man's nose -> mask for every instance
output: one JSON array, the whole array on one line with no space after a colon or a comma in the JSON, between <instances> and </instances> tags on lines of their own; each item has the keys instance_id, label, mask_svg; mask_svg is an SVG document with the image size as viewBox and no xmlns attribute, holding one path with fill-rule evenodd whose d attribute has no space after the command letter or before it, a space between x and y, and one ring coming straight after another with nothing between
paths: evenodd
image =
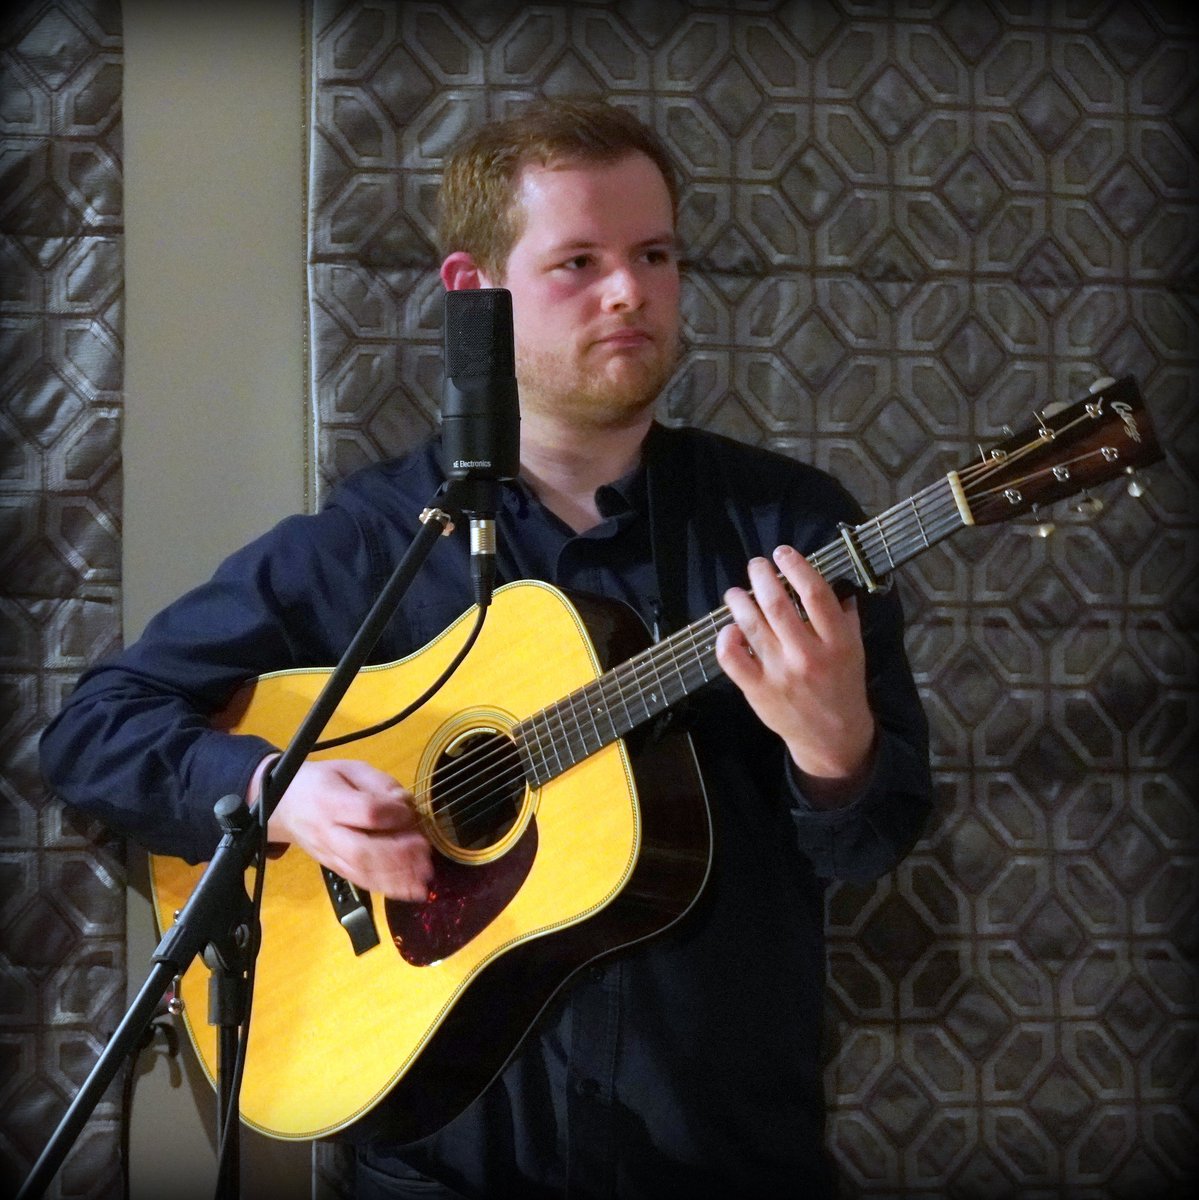
<instances>
[{"instance_id":1,"label":"man's nose","mask_svg":"<svg viewBox=\"0 0 1199 1200\"><path fill-rule=\"evenodd\" d=\"M632 266L620 266L610 271L605 279L604 303L607 308L616 311L623 311L639 307L642 300L641 285Z\"/></svg>"}]
</instances>

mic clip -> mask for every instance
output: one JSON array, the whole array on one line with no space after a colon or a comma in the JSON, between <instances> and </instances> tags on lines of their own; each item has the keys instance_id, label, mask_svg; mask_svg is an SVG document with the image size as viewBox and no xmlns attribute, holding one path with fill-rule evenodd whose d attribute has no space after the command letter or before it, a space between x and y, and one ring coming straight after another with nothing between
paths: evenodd
<instances>
[{"instance_id":1,"label":"mic clip","mask_svg":"<svg viewBox=\"0 0 1199 1200\"><path fill-rule=\"evenodd\" d=\"M433 507L427 507L420 513L419 519L423 525L434 520L442 525L441 536L449 536L455 530L455 524L451 514L439 508Z\"/></svg>"}]
</instances>

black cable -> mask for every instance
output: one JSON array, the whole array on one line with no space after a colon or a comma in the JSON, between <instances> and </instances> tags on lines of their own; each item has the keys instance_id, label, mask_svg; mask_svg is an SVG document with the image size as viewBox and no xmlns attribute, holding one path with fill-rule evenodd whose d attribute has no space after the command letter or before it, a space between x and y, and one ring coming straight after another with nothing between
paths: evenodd
<instances>
[{"instance_id":1,"label":"black cable","mask_svg":"<svg viewBox=\"0 0 1199 1200\"><path fill-rule=\"evenodd\" d=\"M238 1040L224 1123L218 1134L217 1179L223 1178L225 1160L231 1145L232 1123L239 1119L239 1098L246 1062L254 993L254 984L261 930L261 914L267 859L267 830L263 815L264 810L259 807L258 818L260 843L256 859L256 873L249 920L252 942L245 982L245 1010ZM440 676L418 697L396 715L372 727L316 743L312 751L331 748L381 732L398 724L420 708L440 690L460 665L475 643L482 629L489 605L480 604L474 625L464 644Z\"/></svg>"},{"instance_id":2,"label":"black cable","mask_svg":"<svg viewBox=\"0 0 1199 1200\"><path fill-rule=\"evenodd\" d=\"M457 654L443 672L429 687L426 691L397 714L376 725L353 732L317 742L312 748L314 752L329 749L382 732L393 727L409 717L426 703L439 691L458 668L475 643L482 629L488 608L480 605L475 623L466 641Z\"/></svg>"}]
</instances>

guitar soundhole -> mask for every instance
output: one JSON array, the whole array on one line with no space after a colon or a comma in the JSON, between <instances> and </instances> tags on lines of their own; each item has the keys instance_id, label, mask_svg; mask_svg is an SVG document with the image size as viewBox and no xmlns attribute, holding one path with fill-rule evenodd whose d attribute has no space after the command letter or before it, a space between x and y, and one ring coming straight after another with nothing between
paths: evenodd
<instances>
[{"instance_id":1,"label":"guitar soundhole","mask_svg":"<svg viewBox=\"0 0 1199 1200\"><path fill-rule=\"evenodd\" d=\"M439 757L431 778L429 812L445 845L467 851L483 851L497 843L509 833L519 818L525 793L525 778L517 750L509 738L492 730L475 730L456 738Z\"/></svg>"}]
</instances>

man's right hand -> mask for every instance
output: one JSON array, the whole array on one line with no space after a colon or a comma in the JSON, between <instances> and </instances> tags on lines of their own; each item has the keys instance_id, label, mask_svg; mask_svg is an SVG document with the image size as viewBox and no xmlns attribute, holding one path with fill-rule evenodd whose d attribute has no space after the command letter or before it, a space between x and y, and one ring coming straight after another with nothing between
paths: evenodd
<instances>
[{"instance_id":1,"label":"man's right hand","mask_svg":"<svg viewBox=\"0 0 1199 1200\"><path fill-rule=\"evenodd\" d=\"M431 850L419 827L410 792L389 775L358 759L307 761L300 768L268 822L268 842L297 845L318 862L360 887L400 901L425 901L433 873ZM264 760L253 778L248 799L251 806L257 802L262 778L274 758Z\"/></svg>"}]
</instances>

